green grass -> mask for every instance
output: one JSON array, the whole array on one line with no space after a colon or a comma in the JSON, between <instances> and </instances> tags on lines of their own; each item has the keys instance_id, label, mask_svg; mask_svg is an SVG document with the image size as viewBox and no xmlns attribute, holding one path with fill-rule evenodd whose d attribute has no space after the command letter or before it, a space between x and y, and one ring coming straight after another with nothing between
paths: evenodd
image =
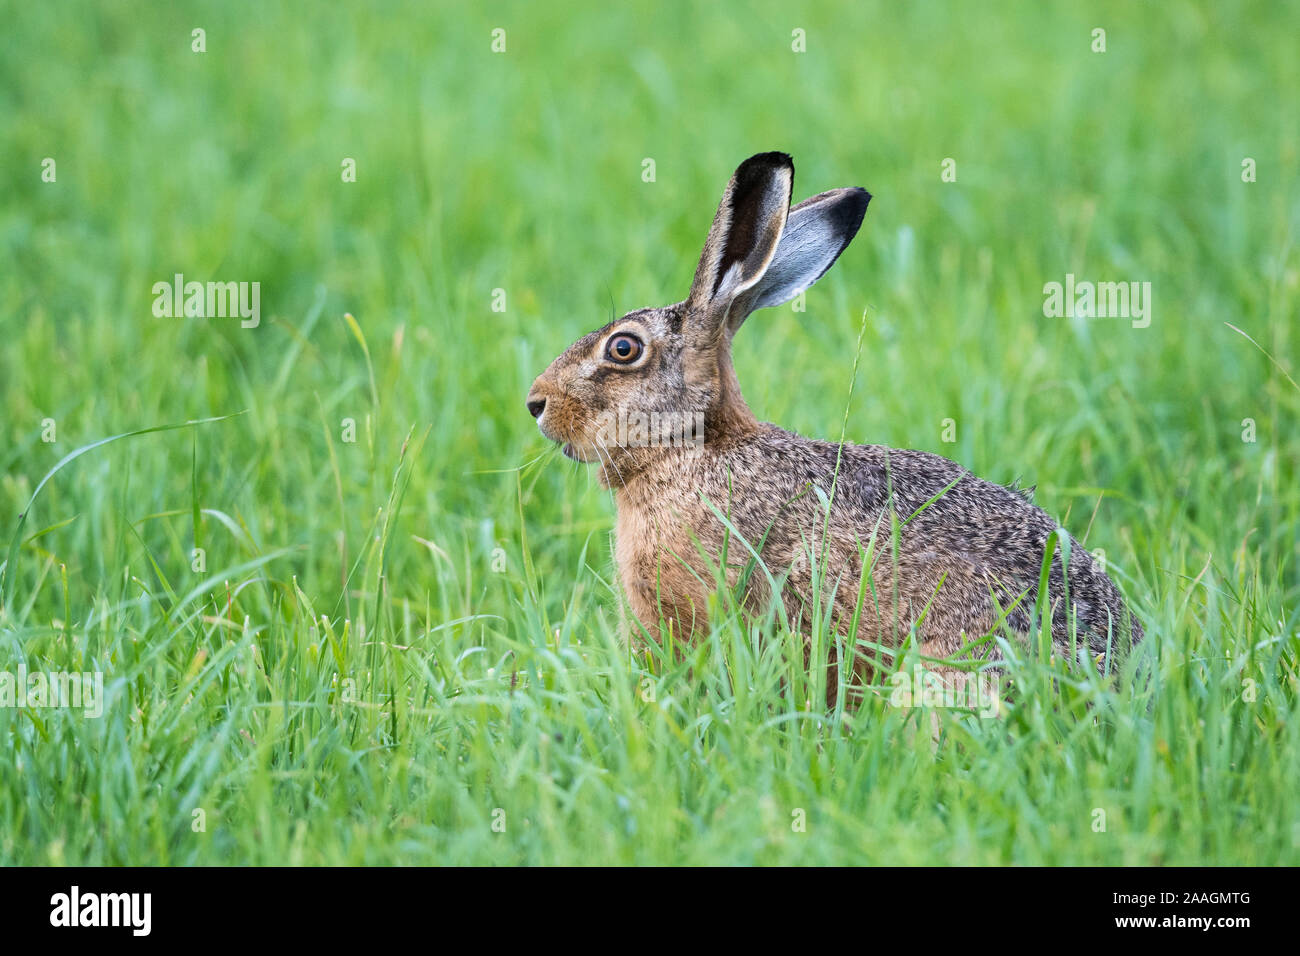
<instances>
[{"instance_id":1,"label":"green grass","mask_svg":"<svg viewBox=\"0 0 1300 956\"><path fill-rule=\"evenodd\" d=\"M0 619L0 669L103 671L106 712L0 707L0 863L1300 863L1297 520L1300 516L1300 321L1300 81L1294 4L1020 5L996 14L979 6L759 3L731 15L684 5L356 4L307 15L285 4L49 5L0 1L0 541L19 533ZM522 404L529 383L563 347L616 312L682 298L725 178L745 155L774 147L794 154L797 196L858 183L876 194L859 237L797 313L786 307L754 315L736 341L739 378L757 415L811 435L838 438L866 313L848 438L941 452L993 480L1038 484L1037 501L1105 556L1148 627L1135 681L1104 685L1030 656L1012 666L1016 706L996 721L936 710L944 735L932 744L928 711L872 700L851 715L810 708L799 647L776 627L738 622L720 601L713 635L691 654L628 651L610 547L613 505L588 472L549 453ZM1043 317L1042 285L1065 277L1152 282L1152 324ZM154 318L150 286L179 272L194 280L261 281L262 321ZM54 474L17 527L39 482L65 454L111 435L233 414L219 421L121 439L86 452ZM506 28L506 53L490 52L492 28ZM192 28L205 28L207 53L190 52ZM340 181L344 157L357 160L357 183ZM940 181L943 158L957 160L957 182ZM791 52L792 29L806 30L807 53ZM43 158L56 159L57 182L41 182ZM1107 52L1090 50L1096 26L1107 29Z\"/></svg>"}]
</instances>

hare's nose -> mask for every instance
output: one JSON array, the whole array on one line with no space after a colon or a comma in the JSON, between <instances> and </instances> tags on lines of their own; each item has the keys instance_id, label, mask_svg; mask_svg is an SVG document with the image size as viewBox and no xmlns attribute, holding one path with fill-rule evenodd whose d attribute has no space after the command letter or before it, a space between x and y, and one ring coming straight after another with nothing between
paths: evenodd
<instances>
[{"instance_id":1,"label":"hare's nose","mask_svg":"<svg viewBox=\"0 0 1300 956\"><path fill-rule=\"evenodd\" d=\"M546 402L544 398L530 399L526 403L526 407L530 413L535 419L540 417L544 410Z\"/></svg>"}]
</instances>

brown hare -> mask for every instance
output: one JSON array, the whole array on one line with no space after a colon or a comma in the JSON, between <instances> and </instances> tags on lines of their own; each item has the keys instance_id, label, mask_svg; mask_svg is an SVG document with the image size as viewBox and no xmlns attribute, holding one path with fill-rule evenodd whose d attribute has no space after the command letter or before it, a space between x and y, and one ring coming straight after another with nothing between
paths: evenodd
<instances>
[{"instance_id":1,"label":"brown hare","mask_svg":"<svg viewBox=\"0 0 1300 956\"><path fill-rule=\"evenodd\" d=\"M613 490L617 510L616 559L630 608L651 636L667 625L688 641L706 626L706 600L722 573L752 612L763 611L777 592L791 627L806 631L813 612L814 575L822 569L821 600L836 633L858 641L859 677L872 670L861 662L915 634L922 654L943 659L993 631L1023 635L1032 631L1043 556L1057 523L1018 491L980 479L950 460L931 453L808 439L756 419L742 397L731 359L731 339L751 312L789 301L825 274L859 229L871 196L860 187L827 191L790 207L794 167L788 154L773 152L753 156L739 165L724 192L685 302L632 312L579 339L533 382L526 404L544 434L577 461L598 463L600 483ZM1057 547L1048 578L1052 639L1058 653L1089 648L1094 657L1129 647L1143 636L1115 585L1085 548L1070 538L1067 574ZM997 659L996 642L986 641L979 654Z\"/></svg>"}]
</instances>

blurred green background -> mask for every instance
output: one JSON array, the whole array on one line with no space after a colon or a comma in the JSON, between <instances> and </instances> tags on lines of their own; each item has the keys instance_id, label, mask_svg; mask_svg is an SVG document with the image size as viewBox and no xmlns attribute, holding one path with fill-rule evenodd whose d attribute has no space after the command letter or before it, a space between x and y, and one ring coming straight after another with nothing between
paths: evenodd
<instances>
[{"instance_id":1,"label":"blurred green background","mask_svg":"<svg viewBox=\"0 0 1300 956\"><path fill-rule=\"evenodd\" d=\"M1284 797L1296 778L1297 412L1300 178L1296 4L1039 4L546 4L24 3L0 1L0 533L21 535L0 627L0 667L98 667L108 674L108 718L0 710L0 860L114 862L562 861L1297 862L1300 818ZM619 654L619 601L609 550L612 503L587 472L550 454L522 405L529 383L562 348L616 313L682 299L723 185L740 159L773 148L795 157L795 197L860 184L875 196L858 237L797 313L787 307L755 315L736 342L738 376L757 415L810 435L837 438L866 315L848 438L941 452L989 479L1038 485L1038 502L1105 555L1151 632L1156 689L1114 705L1122 730L1081 743L1078 728L1026 726L1022 737L1074 755L1051 770L987 735L958 754L917 745L866 772L861 740L811 772L826 729L760 731L778 688L745 720L727 690ZM1152 323L1043 317L1043 283L1078 279L1151 282ZM155 318L152 286L172 278L261 282L261 321ZM836 822L796 845L762 838L761 800L820 807ZM238 418L106 444L60 470L16 528L40 479L70 450L115 433L241 412ZM503 789L532 816L532 838L504 844L483 828ZM691 721L611 691L647 675L676 684ZM1127 837L1093 840L1084 817L1103 792L1121 807ZM507 658L528 673L531 705L500 684ZM190 807L204 805L224 820L203 839L190 828ZM346 710L335 692L350 672L370 707ZM730 731L691 723L712 708L735 719ZM1247 712L1235 697L1247 677L1265 689Z\"/></svg>"}]
</instances>

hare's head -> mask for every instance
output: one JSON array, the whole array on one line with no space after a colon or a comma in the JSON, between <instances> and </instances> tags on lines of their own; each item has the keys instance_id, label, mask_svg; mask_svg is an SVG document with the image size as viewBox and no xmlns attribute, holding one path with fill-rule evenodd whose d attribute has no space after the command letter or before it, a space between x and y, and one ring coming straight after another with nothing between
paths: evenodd
<instances>
[{"instance_id":1,"label":"hare's head","mask_svg":"<svg viewBox=\"0 0 1300 956\"><path fill-rule=\"evenodd\" d=\"M790 208L794 164L787 154L772 152L750 157L737 168L722 197L686 300L675 305L633 311L574 342L534 381L526 403L545 437L562 444L565 455L583 462L601 462L603 481L621 483L654 456L744 438L757 424L739 392L730 357L731 338L751 311L788 302L823 275L858 231L870 197L862 188L844 188L822 193Z\"/></svg>"}]
</instances>

